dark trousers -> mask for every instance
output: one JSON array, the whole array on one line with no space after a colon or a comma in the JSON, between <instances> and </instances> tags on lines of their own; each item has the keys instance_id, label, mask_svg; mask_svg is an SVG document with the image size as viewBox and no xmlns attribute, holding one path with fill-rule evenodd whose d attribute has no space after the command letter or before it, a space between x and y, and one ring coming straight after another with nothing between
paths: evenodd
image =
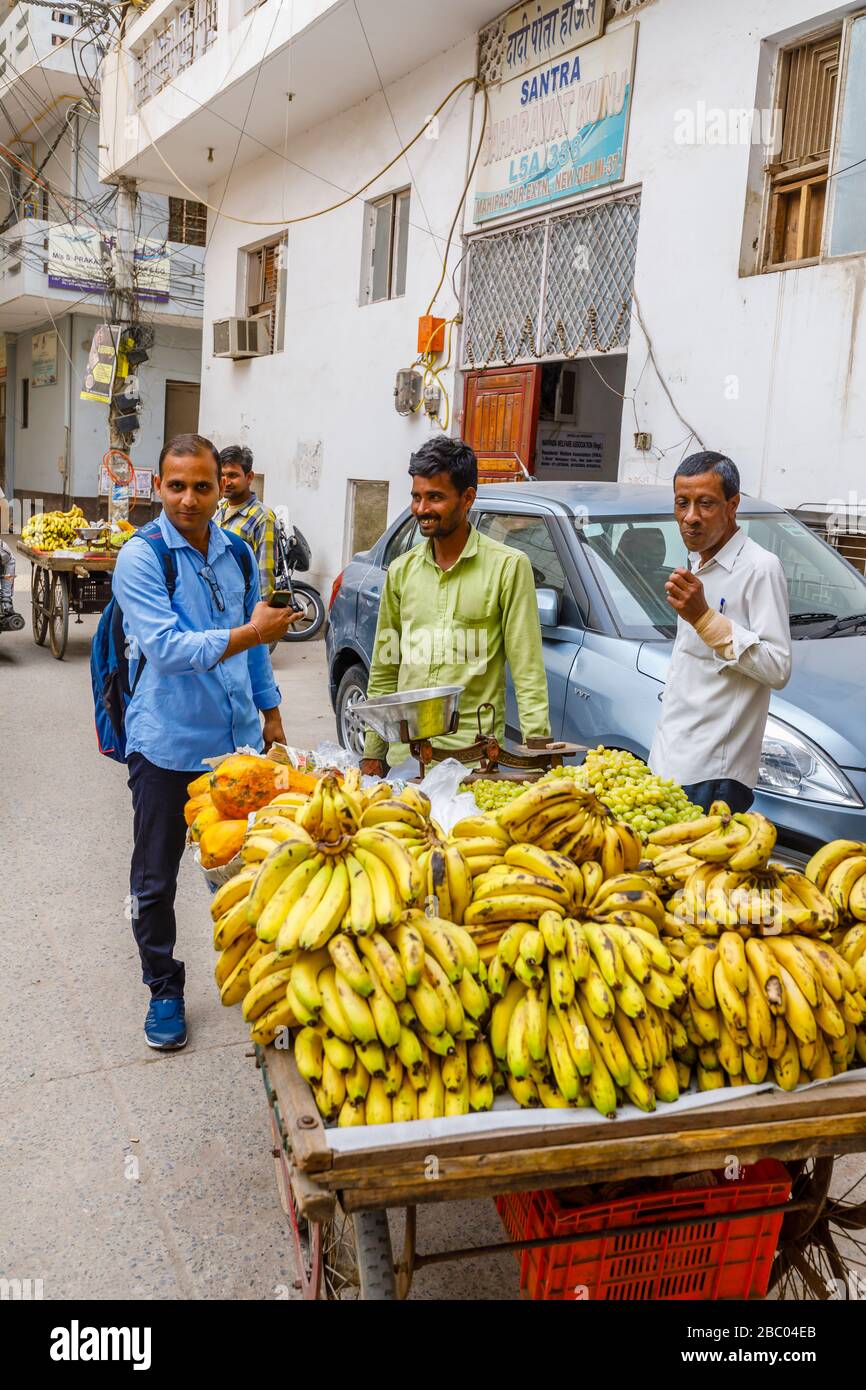
<instances>
[{"instance_id":1,"label":"dark trousers","mask_svg":"<svg viewBox=\"0 0 866 1390\"><path fill-rule=\"evenodd\" d=\"M753 790L740 782L730 779L721 779L702 782L683 787L690 801L702 807L706 813L714 800L723 800L728 804L733 812L743 812L749 809L754 799Z\"/></svg>"},{"instance_id":2,"label":"dark trousers","mask_svg":"<svg viewBox=\"0 0 866 1390\"><path fill-rule=\"evenodd\" d=\"M154 998L183 997L186 971L183 962L175 959L176 925L174 906L178 871L185 845L186 831L183 808L187 799L187 784L196 773L161 769L138 753L131 753L128 760L128 784L132 793L134 820L134 841L130 879L132 926L142 965L142 977Z\"/></svg>"}]
</instances>

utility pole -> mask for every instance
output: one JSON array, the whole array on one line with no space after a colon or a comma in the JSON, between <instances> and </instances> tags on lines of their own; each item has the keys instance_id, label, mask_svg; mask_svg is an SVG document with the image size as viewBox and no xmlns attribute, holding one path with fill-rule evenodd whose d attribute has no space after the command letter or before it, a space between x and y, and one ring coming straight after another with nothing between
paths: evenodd
<instances>
[{"instance_id":1,"label":"utility pole","mask_svg":"<svg viewBox=\"0 0 866 1390\"><path fill-rule=\"evenodd\" d=\"M117 350L120 357L120 343L126 332L137 319L137 303L135 293L135 214L138 190L134 181L121 177L118 181L118 193L116 201L116 241L113 258L113 285L110 296L113 324L120 328ZM108 513L109 520L128 519L130 490L134 487L134 477L130 475L125 486L110 484ZM127 453L131 446L130 435L117 427L117 417L124 412L118 407L116 382L114 397L109 408L109 447ZM113 466L112 471L121 476Z\"/></svg>"}]
</instances>

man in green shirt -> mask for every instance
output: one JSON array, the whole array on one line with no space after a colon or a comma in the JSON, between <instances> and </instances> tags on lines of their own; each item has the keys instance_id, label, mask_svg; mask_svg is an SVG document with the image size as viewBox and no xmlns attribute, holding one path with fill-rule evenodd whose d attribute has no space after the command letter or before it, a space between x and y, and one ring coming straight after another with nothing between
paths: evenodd
<instances>
[{"instance_id":1,"label":"man in green shirt","mask_svg":"<svg viewBox=\"0 0 866 1390\"><path fill-rule=\"evenodd\" d=\"M550 737L547 687L533 574L527 555L479 534L468 519L477 494L477 461L473 450L461 441L438 435L411 456L412 509L425 540L389 566L381 600L367 697L458 683L464 686L458 731L435 739L436 749L456 749L472 743L477 735L476 710L488 701L495 707L494 736L504 738L506 661L512 671L523 741ZM406 744L388 744L372 730L367 730L362 772L384 777L387 759L393 767L410 754Z\"/></svg>"}]
</instances>

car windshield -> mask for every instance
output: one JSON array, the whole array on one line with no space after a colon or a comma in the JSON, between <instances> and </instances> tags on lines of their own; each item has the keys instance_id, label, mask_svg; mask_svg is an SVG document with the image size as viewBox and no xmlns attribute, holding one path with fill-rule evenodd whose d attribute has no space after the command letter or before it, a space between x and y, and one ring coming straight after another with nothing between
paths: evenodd
<instances>
[{"instance_id":1,"label":"car windshield","mask_svg":"<svg viewBox=\"0 0 866 1390\"><path fill-rule=\"evenodd\" d=\"M607 519L578 522L577 530L622 636L648 640L674 636L677 620L667 602L664 585L672 570L687 563L687 551L673 516ZM866 627L866 582L844 561L822 543L812 531L786 513L739 517L739 525L746 535L781 559L788 582L792 637L820 637L832 627L841 637L856 632L860 614Z\"/></svg>"}]
</instances>

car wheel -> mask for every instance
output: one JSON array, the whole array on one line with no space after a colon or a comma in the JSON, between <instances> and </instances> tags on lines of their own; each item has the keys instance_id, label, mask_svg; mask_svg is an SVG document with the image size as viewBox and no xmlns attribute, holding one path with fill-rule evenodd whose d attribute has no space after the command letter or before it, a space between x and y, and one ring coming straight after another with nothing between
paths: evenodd
<instances>
[{"instance_id":1,"label":"car wheel","mask_svg":"<svg viewBox=\"0 0 866 1390\"><path fill-rule=\"evenodd\" d=\"M343 748L361 757L363 753L366 727L356 713L357 707L365 703L368 677L368 673L362 664L353 664L344 674L339 684L336 700L336 716L339 741Z\"/></svg>"}]
</instances>

